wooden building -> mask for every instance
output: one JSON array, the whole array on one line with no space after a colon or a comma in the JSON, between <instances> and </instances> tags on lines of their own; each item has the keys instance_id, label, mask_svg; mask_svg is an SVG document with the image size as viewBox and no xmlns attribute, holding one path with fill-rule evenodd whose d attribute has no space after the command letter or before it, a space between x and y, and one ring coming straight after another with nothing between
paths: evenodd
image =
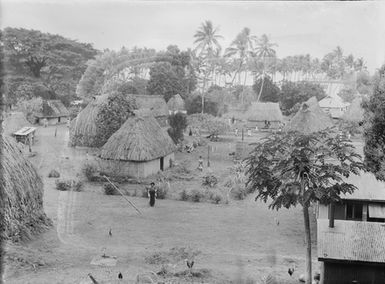
<instances>
[{"instance_id":1,"label":"wooden building","mask_svg":"<svg viewBox=\"0 0 385 284\"><path fill-rule=\"evenodd\" d=\"M43 111L38 113L34 113L36 123L43 125L46 123L49 125L64 124L66 123L70 116L70 114L66 107L64 105L60 100L47 100L42 103L46 106L43 106Z\"/></svg>"},{"instance_id":2,"label":"wooden building","mask_svg":"<svg viewBox=\"0 0 385 284\"><path fill-rule=\"evenodd\" d=\"M334 119L340 119L347 110L350 104L348 103L343 102L343 100L337 95L333 96L328 96L323 99L319 101L319 105L323 111L324 111L328 114Z\"/></svg>"},{"instance_id":3,"label":"wooden building","mask_svg":"<svg viewBox=\"0 0 385 284\"><path fill-rule=\"evenodd\" d=\"M247 120L247 127L251 128L266 129L278 129L282 127L283 123L283 116L278 103L273 103L269 102L267 103L263 103L253 102L248 110L245 115Z\"/></svg>"},{"instance_id":4,"label":"wooden building","mask_svg":"<svg viewBox=\"0 0 385 284\"><path fill-rule=\"evenodd\" d=\"M112 175L121 176L128 176L138 178L142 178L156 173L170 167L174 158L174 152L176 148L172 140L166 131L162 129L154 117L148 116L143 117L137 116L132 116L126 121L117 132L112 135L101 149L100 158L100 167L102 171Z\"/></svg>"},{"instance_id":5,"label":"wooden building","mask_svg":"<svg viewBox=\"0 0 385 284\"><path fill-rule=\"evenodd\" d=\"M350 283L371 284L376 284L385 283L385 183L378 181L371 173L363 173L359 176L353 175L347 179L347 182L353 184L358 188L354 193L341 196L341 202L337 204L327 206L321 204L318 207L317 226L317 244L318 260L322 262L321 280L321 284L346 284Z\"/></svg>"},{"instance_id":6,"label":"wooden building","mask_svg":"<svg viewBox=\"0 0 385 284\"><path fill-rule=\"evenodd\" d=\"M34 127L24 127L19 130L13 133L13 135L18 143L19 142L26 144L33 145L35 141L35 134L36 128Z\"/></svg>"}]
</instances>

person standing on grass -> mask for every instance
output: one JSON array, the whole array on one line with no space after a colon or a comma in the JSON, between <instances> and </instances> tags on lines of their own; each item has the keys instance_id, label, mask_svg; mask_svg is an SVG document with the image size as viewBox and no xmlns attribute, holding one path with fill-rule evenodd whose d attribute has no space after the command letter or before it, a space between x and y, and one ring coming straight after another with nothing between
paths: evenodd
<instances>
[{"instance_id":1,"label":"person standing on grass","mask_svg":"<svg viewBox=\"0 0 385 284\"><path fill-rule=\"evenodd\" d=\"M153 182L151 182L150 187L147 191L148 192L149 202L150 206L153 207L154 207L155 203L155 200L157 196L157 190L155 186L155 183Z\"/></svg>"},{"instance_id":2,"label":"person standing on grass","mask_svg":"<svg viewBox=\"0 0 385 284\"><path fill-rule=\"evenodd\" d=\"M199 156L198 165L198 170L202 171L203 169L203 160L202 156Z\"/></svg>"}]
</instances>

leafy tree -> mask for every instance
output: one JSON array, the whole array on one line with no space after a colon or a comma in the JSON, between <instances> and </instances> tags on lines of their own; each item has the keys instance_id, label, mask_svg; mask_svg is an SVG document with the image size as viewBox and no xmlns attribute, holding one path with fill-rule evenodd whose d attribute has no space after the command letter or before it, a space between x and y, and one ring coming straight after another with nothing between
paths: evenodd
<instances>
[{"instance_id":1,"label":"leafy tree","mask_svg":"<svg viewBox=\"0 0 385 284\"><path fill-rule=\"evenodd\" d=\"M226 122L221 119L205 113L204 114L198 113L187 116L189 117L188 118L188 125L190 129L194 129L195 131L199 133L202 131L209 133L209 137L213 140L215 140L219 137L217 136L223 134L229 129L229 125Z\"/></svg>"},{"instance_id":2,"label":"leafy tree","mask_svg":"<svg viewBox=\"0 0 385 284\"><path fill-rule=\"evenodd\" d=\"M365 111L365 116L368 120L368 126L364 132L365 144L364 149L365 163L370 171L373 172L377 179L385 180L385 65L383 65L377 73L374 79L374 84L373 93L369 100L363 104Z\"/></svg>"},{"instance_id":3,"label":"leafy tree","mask_svg":"<svg viewBox=\"0 0 385 284\"><path fill-rule=\"evenodd\" d=\"M264 80L264 87L261 94L260 101L265 102L278 102L280 99L280 90L278 86L271 80L271 78L267 76L266 79L260 78L256 80L252 87L254 92L257 93L261 90L262 81Z\"/></svg>"},{"instance_id":4,"label":"leafy tree","mask_svg":"<svg viewBox=\"0 0 385 284\"><path fill-rule=\"evenodd\" d=\"M287 81L282 83L281 90L280 101L282 110L287 116L292 112L290 111L297 103L301 103L307 100L312 96L316 96L318 101L326 96L324 89L318 84L307 82L289 82Z\"/></svg>"},{"instance_id":5,"label":"leafy tree","mask_svg":"<svg viewBox=\"0 0 385 284\"><path fill-rule=\"evenodd\" d=\"M46 100L44 100L42 106L42 111L43 115L49 116L53 114L54 113L53 110L48 104Z\"/></svg>"},{"instance_id":6,"label":"leafy tree","mask_svg":"<svg viewBox=\"0 0 385 284\"><path fill-rule=\"evenodd\" d=\"M100 147L104 145L111 136L114 133L121 127L128 118L128 117L132 116L136 107L135 100L133 97L124 94L119 92L113 92L108 98L107 103L103 104L99 111L96 119L97 131L97 136L95 140L97 143L96 147Z\"/></svg>"},{"instance_id":7,"label":"leafy tree","mask_svg":"<svg viewBox=\"0 0 385 284\"><path fill-rule=\"evenodd\" d=\"M173 140L175 144L176 144L183 140L183 133L187 126L187 119L185 114L181 113L177 113L169 116L168 120L169 122L170 128L168 129L168 133Z\"/></svg>"},{"instance_id":8,"label":"leafy tree","mask_svg":"<svg viewBox=\"0 0 385 284\"><path fill-rule=\"evenodd\" d=\"M33 114L36 113L42 112L43 101L41 97L33 97L35 98L27 99L23 99L19 100L16 106L17 109L25 114L27 120L34 124L34 121L35 123Z\"/></svg>"},{"instance_id":9,"label":"leafy tree","mask_svg":"<svg viewBox=\"0 0 385 284\"><path fill-rule=\"evenodd\" d=\"M196 96L191 96L186 99L185 102L185 106L188 114L193 114L201 112L202 114L202 99L200 95L194 95ZM214 116L218 115L218 104L215 102L209 99L205 98L204 101L204 113L210 114Z\"/></svg>"},{"instance_id":10,"label":"leafy tree","mask_svg":"<svg viewBox=\"0 0 385 284\"><path fill-rule=\"evenodd\" d=\"M347 89L342 89L338 94L343 100L345 102L351 103L357 96L357 91L355 89L351 88L345 88Z\"/></svg>"},{"instance_id":11,"label":"leafy tree","mask_svg":"<svg viewBox=\"0 0 385 284\"><path fill-rule=\"evenodd\" d=\"M291 132L280 134L275 134L268 137L262 142L256 144L255 148L246 159L247 175L247 185L250 191L257 191L256 200L261 200L269 203L269 208L273 209L288 208L299 205L302 207L304 221L306 245L306 283L310 284L312 279L311 266L311 239L309 209L312 203L320 202L326 204L340 201L339 195L343 193L351 193L357 188L353 185L347 183L343 180L351 174L358 174L363 168L359 155L355 153L353 145L347 140L328 136L326 132L322 132L305 135L297 132Z\"/></svg>"},{"instance_id":12,"label":"leafy tree","mask_svg":"<svg viewBox=\"0 0 385 284\"><path fill-rule=\"evenodd\" d=\"M357 87L356 87L358 92L361 94L369 95L372 93L373 89L373 81L371 77L368 72L362 71L360 72L358 72L356 81Z\"/></svg>"}]
</instances>

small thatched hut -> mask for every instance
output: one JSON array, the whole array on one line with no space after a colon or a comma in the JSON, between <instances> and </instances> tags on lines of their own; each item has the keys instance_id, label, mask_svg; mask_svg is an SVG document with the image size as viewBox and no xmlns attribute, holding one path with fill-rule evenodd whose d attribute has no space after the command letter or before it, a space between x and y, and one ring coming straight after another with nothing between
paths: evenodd
<instances>
[{"instance_id":1,"label":"small thatched hut","mask_svg":"<svg viewBox=\"0 0 385 284\"><path fill-rule=\"evenodd\" d=\"M110 174L122 176L129 176L138 178L148 176L156 173L169 167L174 159L175 146L172 140L169 136L160 126L154 118L150 116L143 117L137 116L129 118L118 131L113 134L101 149L100 158L100 166L103 172Z\"/></svg>"},{"instance_id":2,"label":"small thatched hut","mask_svg":"<svg viewBox=\"0 0 385 284\"><path fill-rule=\"evenodd\" d=\"M186 114L187 112L185 106L184 100L182 98L179 94L175 94L167 103L168 109L169 110L169 114L183 113Z\"/></svg>"},{"instance_id":3,"label":"small thatched hut","mask_svg":"<svg viewBox=\"0 0 385 284\"><path fill-rule=\"evenodd\" d=\"M350 105L345 113L343 114L342 119L345 121L359 123L363 121L364 119L364 110L361 105L362 101L362 98L358 97L360 98L355 98Z\"/></svg>"},{"instance_id":4,"label":"small thatched hut","mask_svg":"<svg viewBox=\"0 0 385 284\"><path fill-rule=\"evenodd\" d=\"M317 132L331 127L333 126L333 122L331 118L324 112L322 110L319 106L316 98L312 97L307 101L302 104L301 107L292 119L287 123L285 127L285 131L297 131L305 134L309 134L313 132Z\"/></svg>"},{"instance_id":5,"label":"small thatched hut","mask_svg":"<svg viewBox=\"0 0 385 284\"><path fill-rule=\"evenodd\" d=\"M88 104L77 116L71 123L70 128L70 145L72 146L95 147L95 139L97 134L97 130L96 119L99 111L102 105L107 102L108 95L103 95L97 97Z\"/></svg>"},{"instance_id":6,"label":"small thatched hut","mask_svg":"<svg viewBox=\"0 0 385 284\"><path fill-rule=\"evenodd\" d=\"M1 193L0 204L0 216L2 227L2 238L14 240L28 239L33 234L39 232L52 223L46 216L43 209L43 184L41 179L30 162L20 153L20 150L14 142L6 137L1 136L0 141L1 160L0 167L1 174L0 177L0 189Z\"/></svg>"},{"instance_id":7,"label":"small thatched hut","mask_svg":"<svg viewBox=\"0 0 385 284\"><path fill-rule=\"evenodd\" d=\"M278 129L282 126L283 118L282 113L279 107L279 103L273 103L269 102L265 103L253 102L250 107L246 114L247 120L247 126L253 128L257 127L262 128Z\"/></svg>"},{"instance_id":8,"label":"small thatched hut","mask_svg":"<svg viewBox=\"0 0 385 284\"><path fill-rule=\"evenodd\" d=\"M163 97L164 96L152 95L134 95L136 103L136 105L141 115L150 115L154 116L161 127L167 127L168 125L168 121L167 121L169 113L168 107L166 102Z\"/></svg>"},{"instance_id":9,"label":"small thatched hut","mask_svg":"<svg viewBox=\"0 0 385 284\"><path fill-rule=\"evenodd\" d=\"M44 119L46 119L49 125L64 124L66 123L70 115L70 113L64 105L60 100L47 100L45 101L47 108L45 111L44 107L42 112L36 113L34 114L36 122L42 125L44 124Z\"/></svg>"},{"instance_id":10,"label":"small thatched hut","mask_svg":"<svg viewBox=\"0 0 385 284\"><path fill-rule=\"evenodd\" d=\"M322 99L319 103L320 108L328 114L330 114L331 117L335 119L340 119L349 106L349 103L344 103L340 96L336 95L333 96L328 96Z\"/></svg>"}]
</instances>

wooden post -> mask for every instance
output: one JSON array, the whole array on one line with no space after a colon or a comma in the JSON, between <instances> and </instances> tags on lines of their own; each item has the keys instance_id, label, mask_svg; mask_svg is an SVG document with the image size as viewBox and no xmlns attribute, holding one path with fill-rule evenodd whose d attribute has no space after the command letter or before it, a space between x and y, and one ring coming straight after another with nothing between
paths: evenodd
<instances>
[{"instance_id":1,"label":"wooden post","mask_svg":"<svg viewBox=\"0 0 385 284\"><path fill-rule=\"evenodd\" d=\"M210 145L208 145L208 156L207 163L207 167L210 167Z\"/></svg>"},{"instance_id":2,"label":"wooden post","mask_svg":"<svg viewBox=\"0 0 385 284\"><path fill-rule=\"evenodd\" d=\"M333 204L332 202L329 206L329 226L330 228L334 228L335 208L334 202Z\"/></svg>"},{"instance_id":3,"label":"wooden post","mask_svg":"<svg viewBox=\"0 0 385 284\"><path fill-rule=\"evenodd\" d=\"M244 141L244 128L242 128L242 141Z\"/></svg>"},{"instance_id":4,"label":"wooden post","mask_svg":"<svg viewBox=\"0 0 385 284\"><path fill-rule=\"evenodd\" d=\"M32 152L31 145L32 143L31 134L28 135L29 139L28 138L29 142L28 145L29 143L29 152L31 153Z\"/></svg>"},{"instance_id":5,"label":"wooden post","mask_svg":"<svg viewBox=\"0 0 385 284\"><path fill-rule=\"evenodd\" d=\"M55 133L54 135L56 138L57 134L57 125L55 128Z\"/></svg>"}]
</instances>

